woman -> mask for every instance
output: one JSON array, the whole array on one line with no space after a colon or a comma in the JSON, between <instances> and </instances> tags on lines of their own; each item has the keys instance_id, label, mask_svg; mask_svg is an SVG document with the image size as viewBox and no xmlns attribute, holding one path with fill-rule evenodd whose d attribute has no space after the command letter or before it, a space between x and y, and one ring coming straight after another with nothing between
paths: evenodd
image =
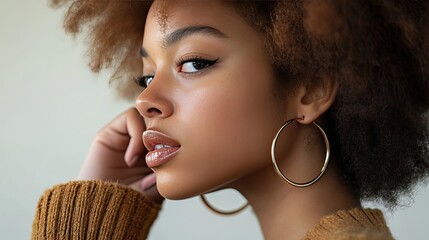
<instances>
[{"instance_id":1,"label":"woman","mask_svg":"<svg viewBox=\"0 0 429 240\"><path fill-rule=\"evenodd\" d=\"M183 199L226 188L235 188L249 201L260 223L265 239L393 239L380 210L362 209L361 200L378 200L391 207L398 203L400 196L408 193L416 183L425 179L429 172L428 144L429 68L427 64L429 51L428 4L422 1L342 1L338 0L288 1L201 1L197 0L113 1L79 1L72 3L66 16L65 29L75 35L85 26L89 32L91 68L97 72L104 68L114 68L113 78L122 93L129 96L138 91L135 107L121 114L98 133L79 174L79 181L58 185L44 193L40 201L33 227L33 239L61 239L78 238L101 239L134 239L146 237L164 199ZM130 80L138 75L137 82L143 89L130 86ZM60 6L69 1L55 0L53 5Z\"/></svg>"}]
</instances>

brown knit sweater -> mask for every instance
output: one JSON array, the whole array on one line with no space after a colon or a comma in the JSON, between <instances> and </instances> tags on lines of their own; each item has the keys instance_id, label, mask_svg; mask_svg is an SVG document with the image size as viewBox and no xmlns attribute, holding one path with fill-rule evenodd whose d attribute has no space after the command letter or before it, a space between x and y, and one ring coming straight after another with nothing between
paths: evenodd
<instances>
[{"instance_id":1,"label":"brown knit sweater","mask_svg":"<svg viewBox=\"0 0 429 240\"><path fill-rule=\"evenodd\" d=\"M144 198L140 193L118 184L99 181L76 181L55 186L44 193L39 201L32 229L32 239L111 239L146 239L150 228L159 213L160 206ZM386 240L393 239L380 210L364 209L354 209L349 211L340 211L335 214L324 217L316 227L307 234L305 240L314 240L331 239L335 240L356 239Z\"/></svg>"}]
</instances>

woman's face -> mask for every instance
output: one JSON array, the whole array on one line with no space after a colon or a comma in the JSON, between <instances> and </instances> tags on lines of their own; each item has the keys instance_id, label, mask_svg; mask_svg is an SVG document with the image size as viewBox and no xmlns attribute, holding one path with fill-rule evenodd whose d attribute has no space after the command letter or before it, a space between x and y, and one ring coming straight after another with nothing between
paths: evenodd
<instances>
[{"instance_id":1,"label":"woman's face","mask_svg":"<svg viewBox=\"0 0 429 240\"><path fill-rule=\"evenodd\" d=\"M142 48L144 80L150 84L139 96L135 104L145 120L147 129L156 131L165 136L150 132L144 138L146 146L151 145L147 159L156 174L158 189L164 197L172 199L182 199L227 186L232 186L235 182L268 167L272 169L270 157L270 144L275 133L287 116L286 107L280 104L274 93L275 87L272 70L264 51L264 46L260 37L231 7L219 1L186 0L168 3L167 22L159 21L161 3L155 2L151 9L147 18Z\"/></svg>"}]
</instances>

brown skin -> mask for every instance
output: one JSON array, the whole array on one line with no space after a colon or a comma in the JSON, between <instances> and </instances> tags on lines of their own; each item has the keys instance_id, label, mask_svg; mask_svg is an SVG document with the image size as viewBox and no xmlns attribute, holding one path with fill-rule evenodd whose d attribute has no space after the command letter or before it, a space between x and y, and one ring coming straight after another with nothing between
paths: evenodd
<instances>
[{"instance_id":1,"label":"brown skin","mask_svg":"<svg viewBox=\"0 0 429 240\"><path fill-rule=\"evenodd\" d=\"M324 216L339 210L359 206L359 201L346 186L335 164L330 164L326 173L316 184L306 188L297 188L284 183L273 170L270 155L271 141L280 126L288 119L306 117L284 131L279 141L278 161L285 173L294 181L307 181L315 177L323 164L325 146L312 122L320 119L333 103L338 88L337 83L325 78L323 84L312 86L300 86L292 91L287 89L283 100L274 94L275 80L260 37L238 14L218 1L202 1L193 0L176 2L170 9L174 13L169 16L166 29L160 26L156 15L158 6L156 1L150 11L146 23L143 45L149 56L143 58L143 75L154 76L153 80L137 99L136 108L143 118L138 115L136 109L131 109L121 115L100 131L93 143L79 176L80 179L116 179L160 203L162 199L154 187L143 191L142 184L145 177L152 172L144 163L145 150L141 137L144 129L155 129L180 142L181 148L173 159L153 169L156 174L158 189L162 196L171 199L183 199L216 190L231 187L241 192L253 207L261 225L265 239L300 239ZM194 33L167 47L161 44L166 36L178 29L198 25L208 26L220 30L226 37ZM218 61L212 65L197 70L190 61L177 65L177 61L188 56Z\"/></svg>"}]
</instances>

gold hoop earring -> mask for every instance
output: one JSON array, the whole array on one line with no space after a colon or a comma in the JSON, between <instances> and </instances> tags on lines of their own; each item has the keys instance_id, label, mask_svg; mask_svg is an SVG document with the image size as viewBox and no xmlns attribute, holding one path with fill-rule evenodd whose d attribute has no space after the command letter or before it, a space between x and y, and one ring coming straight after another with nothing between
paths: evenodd
<instances>
[{"instance_id":1,"label":"gold hoop earring","mask_svg":"<svg viewBox=\"0 0 429 240\"><path fill-rule=\"evenodd\" d=\"M282 180L293 186L301 188L310 186L319 180L325 172L327 168L329 162L330 152L330 146L329 141L325 132L320 125L313 121L313 123L321 132L323 136L326 148L326 154L324 164L320 172L316 177L311 180L307 182L296 182L289 179L282 173L277 164L277 162L275 156L275 150L278 138L282 131L290 124L297 119L292 119L284 123L275 136L272 143L271 150L271 156L273 165L276 172L280 177Z\"/></svg>"},{"instance_id":2,"label":"gold hoop earring","mask_svg":"<svg viewBox=\"0 0 429 240\"><path fill-rule=\"evenodd\" d=\"M201 194L200 197L202 201L207 208L213 212L217 214L224 215L228 215L228 216L237 214L245 209L249 206L249 203L244 204L243 206L235 210L227 211L220 210L212 206L208 201L204 195L205 194Z\"/></svg>"}]
</instances>

